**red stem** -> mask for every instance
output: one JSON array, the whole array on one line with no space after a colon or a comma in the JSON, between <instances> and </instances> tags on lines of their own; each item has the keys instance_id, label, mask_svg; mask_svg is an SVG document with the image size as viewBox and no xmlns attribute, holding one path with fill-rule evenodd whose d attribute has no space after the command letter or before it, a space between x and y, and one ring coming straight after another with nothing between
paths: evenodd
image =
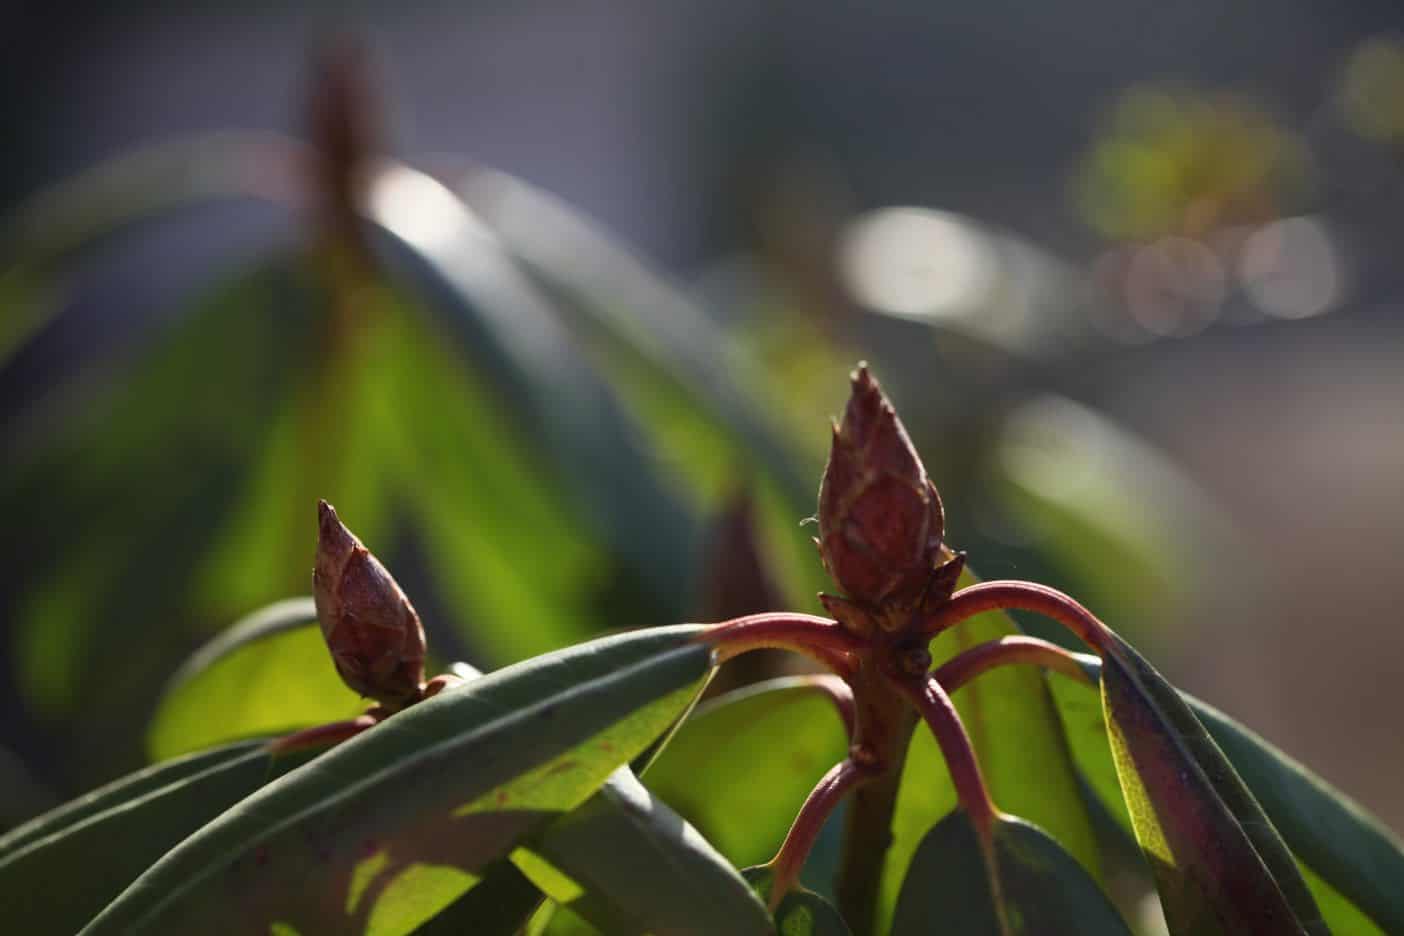
<instances>
[{"instance_id":1,"label":"red stem","mask_svg":"<svg viewBox=\"0 0 1404 936\"><path fill-rule=\"evenodd\" d=\"M937 682L949 693L953 693L964 685L989 669L1006 664L1031 664L1045 667L1077 681L1090 684L1090 680L1073 653L1053 643L1036 638L1024 636L1009 636L980 644L961 653L936 669L933 675Z\"/></svg>"},{"instance_id":2,"label":"red stem","mask_svg":"<svg viewBox=\"0 0 1404 936\"><path fill-rule=\"evenodd\" d=\"M1074 599L1061 592L1043 585L1020 581L990 581L974 585L955 593L948 602L926 617L922 624L921 634L929 638L977 614L992 610L1020 610L1044 615L1062 624L1095 650L1104 651L1115 639L1106 625Z\"/></svg>"},{"instance_id":3,"label":"red stem","mask_svg":"<svg viewBox=\"0 0 1404 936\"><path fill-rule=\"evenodd\" d=\"M268 743L267 750L275 756L316 748L333 746L346 740L375 725L379 719L370 714L365 714L353 719L325 724L304 729L274 740Z\"/></svg>"},{"instance_id":4,"label":"red stem","mask_svg":"<svg viewBox=\"0 0 1404 936\"><path fill-rule=\"evenodd\" d=\"M796 817L785 839L776 855L769 864L773 874L773 880L769 903L772 913L797 882L802 868L826 820L843 797L853 786L870 774L871 769L846 759L829 770L811 792Z\"/></svg>"},{"instance_id":5,"label":"red stem","mask_svg":"<svg viewBox=\"0 0 1404 936\"><path fill-rule=\"evenodd\" d=\"M992 825L998 813L986 786L970 739L949 696L933 675L923 680L892 678L892 682L918 710L934 735L951 775L960 805L966 810L982 839L987 839Z\"/></svg>"},{"instance_id":6,"label":"red stem","mask_svg":"<svg viewBox=\"0 0 1404 936\"><path fill-rule=\"evenodd\" d=\"M713 625L700 637L718 647L720 663L742 653L761 648L778 648L796 651L808 655L842 676L850 676L855 666L851 654L866 647L866 643L832 619L811 615L780 612L773 612L740 617Z\"/></svg>"}]
</instances>

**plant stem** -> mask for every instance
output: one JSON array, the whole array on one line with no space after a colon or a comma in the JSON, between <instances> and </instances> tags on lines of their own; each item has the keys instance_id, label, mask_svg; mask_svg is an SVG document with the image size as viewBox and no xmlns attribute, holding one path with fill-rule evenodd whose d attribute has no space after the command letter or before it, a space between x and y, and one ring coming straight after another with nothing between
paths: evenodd
<instances>
[{"instance_id":1,"label":"plant stem","mask_svg":"<svg viewBox=\"0 0 1404 936\"><path fill-rule=\"evenodd\" d=\"M842 676L847 677L855 670L852 654L865 646L863 641L832 619L811 615L780 612L750 615L719 623L708 629L700 638L717 646L720 663L754 649L775 648L791 650L806 654Z\"/></svg>"},{"instance_id":2,"label":"plant stem","mask_svg":"<svg viewBox=\"0 0 1404 936\"><path fill-rule=\"evenodd\" d=\"M374 715L365 714L353 719L325 724L304 729L269 742L267 746L269 753L277 756L316 748L333 746L346 740L377 724L378 720Z\"/></svg>"},{"instance_id":3,"label":"plant stem","mask_svg":"<svg viewBox=\"0 0 1404 936\"><path fill-rule=\"evenodd\" d=\"M1008 664L1029 664L1043 666L1076 681L1090 684L1091 680L1081 666L1076 655L1058 645L1036 638L1024 636L1008 636L972 647L938 667L932 676L950 694L989 669Z\"/></svg>"},{"instance_id":4,"label":"plant stem","mask_svg":"<svg viewBox=\"0 0 1404 936\"><path fill-rule=\"evenodd\" d=\"M825 822L844 795L871 770L850 759L846 759L827 772L806 799L774 859L769 863L773 873L773 883L768 903L772 913L798 880L800 872Z\"/></svg>"},{"instance_id":5,"label":"plant stem","mask_svg":"<svg viewBox=\"0 0 1404 936\"><path fill-rule=\"evenodd\" d=\"M1062 624L1099 653L1116 644L1116 639L1104 623L1074 599L1055 589L1025 581L990 581L977 584L955 593L948 602L926 617L920 630L921 635L929 638L977 614L992 610L1020 610L1044 615Z\"/></svg>"},{"instance_id":6,"label":"plant stem","mask_svg":"<svg viewBox=\"0 0 1404 936\"><path fill-rule=\"evenodd\" d=\"M998 813L985 784L971 741L949 696L933 675L924 680L896 679L891 680L921 714L938 743L952 778L960 806L966 810L982 840L987 840Z\"/></svg>"}]
</instances>

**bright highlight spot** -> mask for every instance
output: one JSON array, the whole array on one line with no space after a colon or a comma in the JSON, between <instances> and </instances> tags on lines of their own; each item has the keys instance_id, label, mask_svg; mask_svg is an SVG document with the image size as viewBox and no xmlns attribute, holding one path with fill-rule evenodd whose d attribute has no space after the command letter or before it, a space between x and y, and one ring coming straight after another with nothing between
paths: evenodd
<instances>
[{"instance_id":1,"label":"bright highlight spot","mask_svg":"<svg viewBox=\"0 0 1404 936\"><path fill-rule=\"evenodd\" d=\"M987 298L994 282L995 264L987 236L974 225L949 212L913 207L895 207L878 210L855 221L843 234L839 247L839 269L850 291L860 303L872 309L899 316L918 319L941 318L963 313Z\"/></svg>"}]
</instances>

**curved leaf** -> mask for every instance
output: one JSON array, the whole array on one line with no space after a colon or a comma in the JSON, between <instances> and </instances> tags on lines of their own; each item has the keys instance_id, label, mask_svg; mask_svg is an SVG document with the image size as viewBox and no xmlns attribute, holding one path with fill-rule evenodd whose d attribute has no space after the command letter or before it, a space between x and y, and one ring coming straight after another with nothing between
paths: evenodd
<instances>
[{"instance_id":1,"label":"curved leaf","mask_svg":"<svg viewBox=\"0 0 1404 936\"><path fill-rule=\"evenodd\" d=\"M953 933L969 936L1127 936L1131 933L1106 896L1076 860L1039 828L1013 816L1001 816L992 824L992 868L975 828L963 809L956 809L927 833L915 853L896 908L892 936Z\"/></svg>"},{"instance_id":2,"label":"curved leaf","mask_svg":"<svg viewBox=\"0 0 1404 936\"><path fill-rule=\"evenodd\" d=\"M987 784L998 807L1028 818L1047 832L1095 878L1100 876L1100 856L1074 765L1055 704L1041 673L1031 667L1004 667L985 674L958 690L952 697L974 745ZM909 865L924 833L956 807L956 796L943 757L928 731L918 728L909 747L892 824L893 840L881 875L876 932L885 932ZM1002 611L977 615L932 641L933 661L938 664L977 644L1022 632ZM976 581L969 575L962 578L962 588Z\"/></svg>"},{"instance_id":3,"label":"curved leaf","mask_svg":"<svg viewBox=\"0 0 1404 936\"><path fill-rule=\"evenodd\" d=\"M1155 875L1167 921L1175 932L1323 933L1328 931L1287 847L1231 765L1176 691L1128 645L1117 639L1104 651L1101 684L1112 754L1137 837Z\"/></svg>"},{"instance_id":4,"label":"curved leaf","mask_svg":"<svg viewBox=\"0 0 1404 936\"><path fill-rule=\"evenodd\" d=\"M158 858L201 825L279 775L315 756L307 753L274 758L257 741L233 745L163 764L105 787L43 817L0 842L0 904L24 921L26 933L66 936L77 931Z\"/></svg>"},{"instance_id":5,"label":"curved leaf","mask_svg":"<svg viewBox=\"0 0 1404 936\"><path fill-rule=\"evenodd\" d=\"M414 936L460 936L470 932L476 936L517 936L544 899L541 892L511 861L500 859L489 866L480 879L458 899L413 931Z\"/></svg>"},{"instance_id":6,"label":"curved leaf","mask_svg":"<svg viewBox=\"0 0 1404 936\"><path fill-rule=\"evenodd\" d=\"M781 901L773 916L775 931L781 936L851 936L852 931L837 909L822 896L801 886L794 886ZM756 866L743 870L742 875L754 888L762 900L768 900L773 883L773 872L768 866Z\"/></svg>"},{"instance_id":7,"label":"curved leaf","mask_svg":"<svg viewBox=\"0 0 1404 936\"><path fill-rule=\"evenodd\" d=\"M320 630L315 626L316 610L310 597L281 601L249 615L196 652L172 677L160 701L148 733L148 750L155 761L238 738L281 733L297 728L353 717L367 704L342 683L331 664Z\"/></svg>"},{"instance_id":8,"label":"curved leaf","mask_svg":"<svg viewBox=\"0 0 1404 936\"><path fill-rule=\"evenodd\" d=\"M1243 779L1296 857L1326 923L1337 934L1404 931L1404 900L1397 883L1404 879L1404 844L1345 795L1253 732L1206 703L1182 691L1181 696ZM1123 801L1109 746L1105 722L1095 697L1083 686L1055 678L1051 682L1079 768L1093 790L1129 832L1132 823ZM1080 662L1094 682L1100 679L1103 664L1095 656L1079 655Z\"/></svg>"},{"instance_id":9,"label":"curved leaf","mask_svg":"<svg viewBox=\"0 0 1404 936\"><path fill-rule=\"evenodd\" d=\"M681 616L687 569L678 561L696 543L699 521L660 485L652 458L606 384L590 369L550 299L524 275L500 241L455 194L431 177L402 164L387 162L371 181L367 199L367 219L387 235L388 261L397 268L417 276L481 373L515 417L530 427L526 437L543 440L553 465L570 466L557 477L573 494L573 506L646 583L659 607Z\"/></svg>"},{"instance_id":10,"label":"curved leaf","mask_svg":"<svg viewBox=\"0 0 1404 936\"><path fill-rule=\"evenodd\" d=\"M684 722L643 778L647 787L689 819L735 866L746 866L768 860L783 840L798 809L821 776L848 753L847 735L831 701L813 688L804 677L786 677L756 684L705 702Z\"/></svg>"},{"instance_id":11,"label":"curved leaf","mask_svg":"<svg viewBox=\"0 0 1404 936\"><path fill-rule=\"evenodd\" d=\"M535 883L563 905L609 934L696 934L767 934L771 917L743 879L724 858L683 819L639 782L628 768L620 768L588 803L549 826L527 849L530 855L519 863L529 877L548 868Z\"/></svg>"},{"instance_id":12,"label":"curved leaf","mask_svg":"<svg viewBox=\"0 0 1404 936\"><path fill-rule=\"evenodd\" d=\"M646 747L686 707L710 666L711 650L693 639L701 628L684 626L642 631L593 641L477 678L408 708L250 796L173 849L127 889L83 932L92 934L164 931L241 932L277 924L302 932L410 932L467 891L482 871L534 829L585 801L613 770Z\"/></svg>"}]
</instances>

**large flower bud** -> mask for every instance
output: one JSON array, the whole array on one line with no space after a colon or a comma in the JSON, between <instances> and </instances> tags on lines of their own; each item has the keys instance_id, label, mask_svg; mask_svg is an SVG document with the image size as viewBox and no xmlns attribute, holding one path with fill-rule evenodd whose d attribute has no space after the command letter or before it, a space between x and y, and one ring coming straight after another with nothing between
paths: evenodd
<instances>
[{"instance_id":1,"label":"large flower bud","mask_svg":"<svg viewBox=\"0 0 1404 936\"><path fill-rule=\"evenodd\" d=\"M899 418L864 364L852 376L852 390L841 423L835 427L830 457L820 486L818 514L820 551L827 571L850 598L871 606L910 605L923 598L935 570L942 563L943 506Z\"/></svg>"},{"instance_id":2,"label":"large flower bud","mask_svg":"<svg viewBox=\"0 0 1404 936\"><path fill-rule=\"evenodd\" d=\"M314 597L320 626L339 675L351 689L394 710L418 699L424 679L425 635L418 615L389 572L340 521L333 507L324 501L319 502L319 538L313 580Z\"/></svg>"}]
</instances>

